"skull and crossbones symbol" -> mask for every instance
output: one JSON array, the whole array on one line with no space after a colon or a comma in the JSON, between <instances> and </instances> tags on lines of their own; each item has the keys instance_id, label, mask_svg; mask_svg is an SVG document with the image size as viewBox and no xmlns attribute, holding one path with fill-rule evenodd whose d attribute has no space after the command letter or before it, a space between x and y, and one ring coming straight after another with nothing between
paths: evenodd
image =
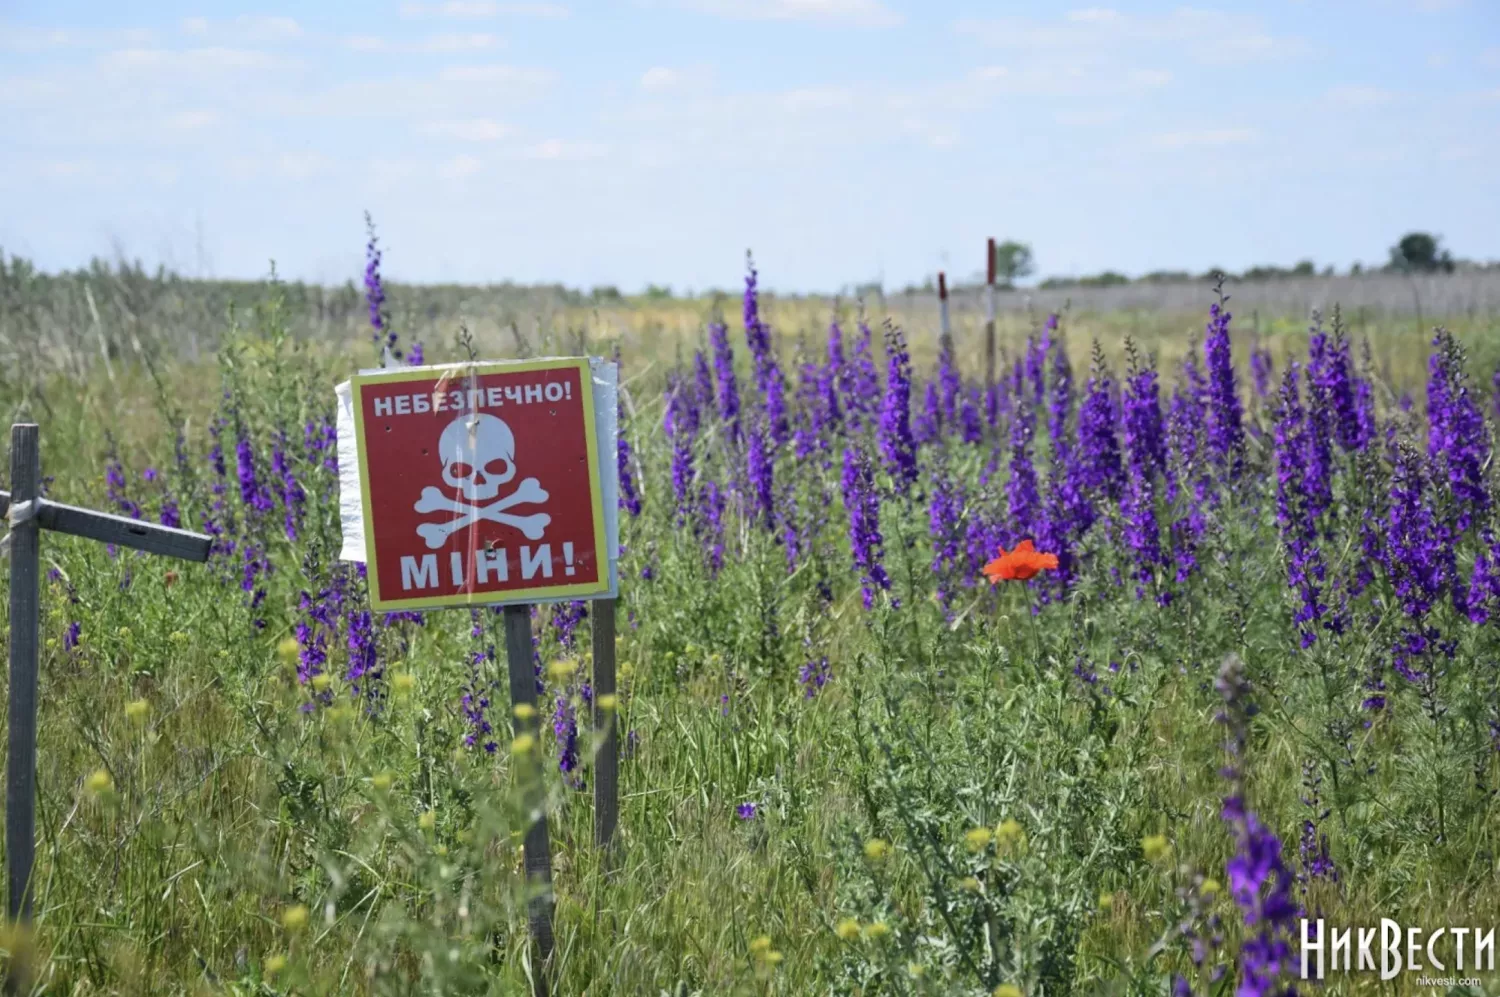
<instances>
[{"instance_id":1,"label":"skull and crossbones symbol","mask_svg":"<svg viewBox=\"0 0 1500 997\"><path fill-rule=\"evenodd\" d=\"M452 420L440 435L439 446L443 481L463 497L454 497L431 485L424 488L413 509L419 513L445 512L455 514L452 520L423 523L416 530L430 550L442 547L453 533L482 520L516 527L528 540L540 540L551 516L541 512L521 516L506 512L514 506L545 502L549 496L535 477L524 478L511 494L497 498L501 488L516 476L514 435L507 424L497 416L477 413Z\"/></svg>"}]
</instances>

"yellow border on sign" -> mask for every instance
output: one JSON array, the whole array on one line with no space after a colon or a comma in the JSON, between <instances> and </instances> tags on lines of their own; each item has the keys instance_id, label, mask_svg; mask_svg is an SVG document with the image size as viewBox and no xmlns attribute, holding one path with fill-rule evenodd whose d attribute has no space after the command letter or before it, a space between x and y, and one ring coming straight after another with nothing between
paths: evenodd
<instances>
[{"instance_id":1,"label":"yellow border on sign","mask_svg":"<svg viewBox=\"0 0 1500 997\"><path fill-rule=\"evenodd\" d=\"M595 556L599 577L596 582L508 590L503 593L473 593L468 596L432 596L389 600L381 598L372 511L371 485L365 447L363 388L367 386L434 379L433 370L420 368L356 375L350 379L366 546L367 585L372 609L384 611L411 609L527 603L537 598L586 597L608 594L610 583L608 540L605 529L592 377L588 358L567 358L558 360L474 363L450 367L454 379L497 373L523 373L537 371L578 370L580 377L595 539ZM446 375L436 377L441 382Z\"/></svg>"}]
</instances>

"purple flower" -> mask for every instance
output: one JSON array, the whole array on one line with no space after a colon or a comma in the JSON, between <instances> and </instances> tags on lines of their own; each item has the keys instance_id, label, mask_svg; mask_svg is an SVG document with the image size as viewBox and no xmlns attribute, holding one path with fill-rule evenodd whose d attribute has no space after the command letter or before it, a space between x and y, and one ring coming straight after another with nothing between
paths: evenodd
<instances>
[{"instance_id":1,"label":"purple flower","mask_svg":"<svg viewBox=\"0 0 1500 997\"><path fill-rule=\"evenodd\" d=\"M1111 396L1112 385L1099 342L1094 340L1090 375L1085 387L1085 396L1079 413L1077 458L1082 486L1112 501L1119 499L1124 479L1114 402Z\"/></svg>"},{"instance_id":2,"label":"purple flower","mask_svg":"<svg viewBox=\"0 0 1500 997\"><path fill-rule=\"evenodd\" d=\"M1215 289L1219 299L1210 308L1210 317L1204 349L1208 376L1208 390L1206 418L1206 439L1212 459L1233 478L1237 478L1243 467L1245 442L1241 411L1231 353L1230 328L1231 315L1225 307L1230 297L1222 292L1222 277Z\"/></svg>"},{"instance_id":3,"label":"purple flower","mask_svg":"<svg viewBox=\"0 0 1500 997\"><path fill-rule=\"evenodd\" d=\"M373 342L378 355L388 350L395 359L401 359L401 352L395 349L397 337L389 328L388 314L385 308L386 297L380 272L382 256L372 217L366 211L365 216L368 239L366 250L367 261L364 276L364 282Z\"/></svg>"},{"instance_id":4,"label":"purple flower","mask_svg":"<svg viewBox=\"0 0 1500 997\"><path fill-rule=\"evenodd\" d=\"M1149 361L1142 362L1131 343L1127 342L1130 367L1123 399L1123 434L1126 453L1127 477L1121 508L1125 523L1125 541L1134 561L1137 599L1144 598L1148 590L1154 588L1155 568L1163 562L1158 519L1156 478L1161 466L1162 430L1156 371Z\"/></svg>"},{"instance_id":5,"label":"purple flower","mask_svg":"<svg viewBox=\"0 0 1500 997\"><path fill-rule=\"evenodd\" d=\"M755 819L759 808L755 802L743 802L736 807L736 813L739 819L743 821L749 821Z\"/></svg>"},{"instance_id":6,"label":"purple flower","mask_svg":"<svg viewBox=\"0 0 1500 997\"><path fill-rule=\"evenodd\" d=\"M1236 655L1226 658L1216 683L1226 705L1216 719L1230 730L1226 746L1231 763L1222 770L1230 785L1221 813L1234 838L1236 851L1225 867L1230 894L1240 908L1247 931L1239 955L1240 982L1237 997L1295 993L1294 989L1280 986L1281 978L1296 974L1290 939L1294 937L1298 910L1291 893L1295 878L1282 862L1280 841L1245 805L1244 766L1249 717L1255 713L1243 664Z\"/></svg>"},{"instance_id":7,"label":"purple flower","mask_svg":"<svg viewBox=\"0 0 1500 997\"><path fill-rule=\"evenodd\" d=\"M560 646L570 650L574 644L576 629L588 615L588 602L580 600L555 603L552 608L551 621L555 636Z\"/></svg>"},{"instance_id":8,"label":"purple flower","mask_svg":"<svg viewBox=\"0 0 1500 997\"><path fill-rule=\"evenodd\" d=\"M1037 475L1032 460L1031 443L1035 420L1035 412L1029 404L1019 403L1011 421L1009 444L1009 476L1006 487L1008 507L1008 546L1022 539L1033 536L1042 518L1042 512Z\"/></svg>"},{"instance_id":9,"label":"purple flower","mask_svg":"<svg viewBox=\"0 0 1500 997\"><path fill-rule=\"evenodd\" d=\"M709 325L710 340L714 355L714 368L718 383L717 400L720 420L726 426L731 441L738 441L740 434L740 402L735 374L732 350L728 342L726 325L716 322Z\"/></svg>"},{"instance_id":10,"label":"purple flower","mask_svg":"<svg viewBox=\"0 0 1500 997\"><path fill-rule=\"evenodd\" d=\"M411 366L423 366L425 359L424 348L422 342L414 342L407 354L407 363Z\"/></svg>"},{"instance_id":11,"label":"purple flower","mask_svg":"<svg viewBox=\"0 0 1500 997\"><path fill-rule=\"evenodd\" d=\"M567 696L559 695L556 699L556 705L553 717L553 727L559 750L558 770L563 773L565 782L572 788L580 790L584 788L584 783L579 769L580 763L578 752L578 728L576 715Z\"/></svg>"},{"instance_id":12,"label":"purple flower","mask_svg":"<svg viewBox=\"0 0 1500 997\"><path fill-rule=\"evenodd\" d=\"M804 687L804 698L811 699L817 694L831 677L831 669L829 660L826 655L816 659L811 659L804 663L799 671L799 683Z\"/></svg>"},{"instance_id":13,"label":"purple flower","mask_svg":"<svg viewBox=\"0 0 1500 997\"><path fill-rule=\"evenodd\" d=\"M847 410L854 428L861 428L869 420L874 401L881 393L880 377L873 357L872 331L862 317L858 322L859 336L856 342L853 361L850 366Z\"/></svg>"},{"instance_id":14,"label":"purple flower","mask_svg":"<svg viewBox=\"0 0 1500 997\"><path fill-rule=\"evenodd\" d=\"M380 698L379 683L382 673L378 660L377 644L370 613L366 610L348 613L347 622L347 647L349 655L346 677L356 695L363 695L372 700Z\"/></svg>"},{"instance_id":15,"label":"purple flower","mask_svg":"<svg viewBox=\"0 0 1500 997\"><path fill-rule=\"evenodd\" d=\"M622 427L617 437L617 463L619 486L619 507L626 510L631 517L638 517L642 509L642 499L635 482L631 447L627 436ZM623 427L624 420L623 403L620 407L620 422Z\"/></svg>"},{"instance_id":16,"label":"purple flower","mask_svg":"<svg viewBox=\"0 0 1500 997\"><path fill-rule=\"evenodd\" d=\"M844 503L850 519L849 533L854 564L861 574L863 604L866 609L873 609L876 592L890 590L890 580L881 562L883 554L883 538L879 529L879 496L875 490L873 469L866 454L857 445L845 448L843 459L842 488Z\"/></svg>"},{"instance_id":17,"label":"purple flower","mask_svg":"<svg viewBox=\"0 0 1500 997\"><path fill-rule=\"evenodd\" d=\"M752 519L759 520L768 530L774 526L775 507L773 486L774 462L768 446L767 433L758 419L747 434L746 472L749 485L750 514Z\"/></svg>"},{"instance_id":18,"label":"purple flower","mask_svg":"<svg viewBox=\"0 0 1500 997\"><path fill-rule=\"evenodd\" d=\"M1322 553L1317 544L1317 495L1308 485L1317 451L1309 444L1310 426L1299 397L1297 363L1290 362L1285 372L1275 413L1276 506L1278 523L1286 550L1286 565L1289 583L1301 600L1294 617L1304 650L1316 641L1315 627L1328 610L1321 600L1326 568Z\"/></svg>"},{"instance_id":19,"label":"purple flower","mask_svg":"<svg viewBox=\"0 0 1500 997\"><path fill-rule=\"evenodd\" d=\"M1433 341L1434 350L1429 359L1428 398L1428 454L1445 475L1457 509L1455 531L1461 534L1489 510L1490 502L1484 469L1490 458L1489 434L1482 412L1472 396L1464 368L1465 358L1461 347L1446 329L1438 328Z\"/></svg>"},{"instance_id":20,"label":"purple flower","mask_svg":"<svg viewBox=\"0 0 1500 997\"><path fill-rule=\"evenodd\" d=\"M886 471L896 483L898 491L904 493L917 479L917 463L910 416L911 368L909 356L900 330L887 320L886 327L887 379L877 436Z\"/></svg>"}]
</instances>

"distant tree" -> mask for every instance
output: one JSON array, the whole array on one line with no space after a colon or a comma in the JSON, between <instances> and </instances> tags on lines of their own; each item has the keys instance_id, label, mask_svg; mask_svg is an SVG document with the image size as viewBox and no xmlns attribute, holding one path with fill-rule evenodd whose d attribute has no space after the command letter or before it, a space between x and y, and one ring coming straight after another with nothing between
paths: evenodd
<instances>
[{"instance_id":1,"label":"distant tree","mask_svg":"<svg viewBox=\"0 0 1500 997\"><path fill-rule=\"evenodd\" d=\"M649 300L662 300L671 299L673 295L670 287L657 285L653 284L649 284L644 291L644 297Z\"/></svg>"},{"instance_id":2,"label":"distant tree","mask_svg":"<svg viewBox=\"0 0 1500 997\"><path fill-rule=\"evenodd\" d=\"M1441 238L1422 232L1412 232L1402 237L1398 243L1390 249L1389 269L1409 273L1453 272L1455 265L1449 252L1440 246Z\"/></svg>"},{"instance_id":3,"label":"distant tree","mask_svg":"<svg viewBox=\"0 0 1500 997\"><path fill-rule=\"evenodd\" d=\"M1012 287L1017 279L1031 275L1034 271L1034 260L1031 246L1010 239L996 246L995 253L996 276L1005 287Z\"/></svg>"},{"instance_id":4,"label":"distant tree","mask_svg":"<svg viewBox=\"0 0 1500 997\"><path fill-rule=\"evenodd\" d=\"M1350 276L1358 276L1362 275L1364 271L1364 267L1361 262L1355 261L1350 268Z\"/></svg>"}]
</instances>

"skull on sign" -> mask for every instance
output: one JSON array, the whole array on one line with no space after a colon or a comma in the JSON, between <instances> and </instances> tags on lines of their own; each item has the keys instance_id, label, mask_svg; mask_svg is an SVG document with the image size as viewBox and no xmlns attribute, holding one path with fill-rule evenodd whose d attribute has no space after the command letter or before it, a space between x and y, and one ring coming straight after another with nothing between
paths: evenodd
<instances>
[{"instance_id":1,"label":"skull on sign","mask_svg":"<svg viewBox=\"0 0 1500 997\"><path fill-rule=\"evenodd\" d=\"M506 422L492 415L477 414L455 418L442 432L439 442L444 481L473 502L495 498L501 487L516 475L514 437Z\"/></svg>"}]
</instances>

